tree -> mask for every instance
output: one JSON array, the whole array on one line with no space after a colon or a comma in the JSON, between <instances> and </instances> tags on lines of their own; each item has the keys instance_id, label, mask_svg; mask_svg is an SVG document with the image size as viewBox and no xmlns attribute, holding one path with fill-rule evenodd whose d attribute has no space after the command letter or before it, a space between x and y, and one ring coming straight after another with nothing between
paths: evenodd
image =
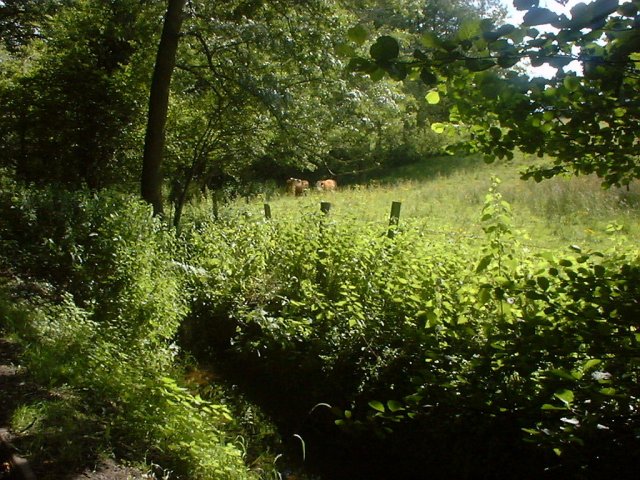
<instances>
[{"instance_id":1,"label":"tree","mask_svg":"<svg viewBox=\"0 0 640 480\"><path fill-rule=\"evenodd\" d=\"M420 39L423 47L414 50L411 57L401 55L399 41L389 36L379 37L371 48L371 59L354 58L350 64L353 69L375 75L385 72L395 79L419 76L424 83L451 101L450 117L451 123L469 128L470 136L466 151L480 151L491 161L495 158L512 158L514 147L541 156L548 154L553 158L551 165L531 167L523 176L539 180L566 172L581 174L594 173L601 177L604 185L624 185L640 177L640 162L637 151L637 126L640 119L639 83L640 75L640 26L638 12L640 2L634 0L619 4L618 0L598 0L573 7L570 18L539 7L537 0L516 0L513 5L526 12L522 25L496 25L489 20L467 23L454 34L447 37L426 33ZM549 79L528 76L512 69L524 57L534 66L547 64L557 69L556 75ZM558 32L541 32L540 25L552 25ZM574 61L580 64L582 72L566 68ZM446 126L439 124L434 128L445 131Z\"/></svg>"},{"instance_id":2,"label":"tree","mask_svg":"<svg viewBox=\"0 0 640 480\"><path fill-rule=\"evenodd\" d=\"M222 179L263 180L268 176L285 178L287 174L318 171L317 175L346 175L354 171L369 170L387 161L398 162L435 150L442 145L430 130L425 131L425 111L419 111L414 92L391 82L373 82L343 71L345 60L364 41L354 24L365 23L370 30L419 29L426 21L422 3L390 0L386 2L296 2L281 0L272 2L254 2L234 1L221 4L199 1L189 2L176 73L175 108L167 145L168 173L175 188L172 198L176 203L176 221L187 190L194 182L216 188ZM457 0L454 7L439 1L450 17L448 25L456 24L464 13L479 11ZM415 120L401 117L400 111L415 111ZM351 42L344 42L348 31Z\"/></svg>"},{"instance_id":3,"label":"tree","mask_svg":"<svg viewBox=\"0 0 640 480\"><path fill-rule=\"evenodd\" d=\"M47 19L58 10L64 4L63 0L3 0L0 4L0 38L8 51L14 53L34 39L41 38L42 27L47 23Z\"/></svg>"},{"instance_id":4,"label":"tree","mask_svg":"<svg viewBox=\"0 0 640 480\"><path fill-rule=\"evenodd\" d=\"M183 18L182 14L186 0L169 0L164 20L163 28L158 48L151 86L149 101L149 111L145 142L141 181L141 191L142 197L153 206L154 215L163 215L162 187L162 168L165 129L169 100L169 95L171 79L175 65L179 36Z\"/></svg>"},{"instance_id":5,"label":"tree","mask_svg":"<svg viewBox=\"0 0 640 480\"><path fill-rule=\"evenodd\" d=\"M59 4L54 17L38 17L30 10L37 25L37 36L10 52L3 64L0 92L3 108L0 112L0 162L20 179L39 184L57 183L73 189L86 186L95 189L130 180L133 159L139 160L140 143L137 137L142 115L140 98L146 94L148 69L147 39L153 35L150 22L156 8L144 2L128 0L101 2L94 0L79 0L67 5Z\"/></svg>"}]
</instances>

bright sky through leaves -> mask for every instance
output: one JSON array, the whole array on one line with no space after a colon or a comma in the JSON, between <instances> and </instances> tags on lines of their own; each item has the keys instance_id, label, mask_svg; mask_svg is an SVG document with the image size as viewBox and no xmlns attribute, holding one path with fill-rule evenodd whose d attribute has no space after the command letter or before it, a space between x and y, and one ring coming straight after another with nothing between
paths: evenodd
<instances>
[{"instance_id":1,"label":"bright sky through leaves","mask_svg":"<svg viewBox=\"0 0 640 480\"><path fill-rule=\"evenodd\" d=\"M577 4L582 2L579 0L568 0L565 6L554 0L540 0L539 7L547 8L559 14L564 14L571 18L570 10ZM526 59L523 64L531 76L541 76L547 78L553 77L556 73L556 69L546 63L539 67L532 67ZM506 5L508 12L505 22L517 25L522 23L524 15L526 11L517 10L513 5L513 0L502 0ZM576 61L569 64L565 69L580 72L581 68L580 63ZM549 25L543 25L535 28L537 28L541 31L548 31L557 32L557 29ZM581 3L593 3L589 0L585 0Z\"/></svg>"}]
</instances>

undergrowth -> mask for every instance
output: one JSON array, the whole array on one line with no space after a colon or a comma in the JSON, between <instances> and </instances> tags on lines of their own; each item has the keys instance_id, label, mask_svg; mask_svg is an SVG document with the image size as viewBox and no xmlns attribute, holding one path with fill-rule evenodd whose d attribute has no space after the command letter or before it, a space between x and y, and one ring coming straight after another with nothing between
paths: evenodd
<instances>
[{"instance_id":1,"label":"undergrowth","mask_svg":"<svg viewBox=\"0 0 640 480\"><path fill-rule=\"evenodd\" d=\"M261 202L233 202L214 211L210 198L191 205L179 235L151 216L148 207L123 195L12 188L0 194L0 210L11 221L0 225L2 271L13 281L0 298L3 327L25 344L25 359L32 377L51 391L52 396L16 410L14 427L25 430L25 448L46 458L81 458L105 453L160 465L164 473L186 478L278 478L276 438L291 438L308 462L330 460L335 467L328 478L415 478L426 470L437 478L531 478L628 472L632 465L619 453L638 449L639 309L640 286L636 191L601 192L590 178L542 184L541 189L485 177L467 168L443 173L434 182L399 181L395 185L353 186L331 195L272 199L272 219L264 219ZM197 395L185 381L181 358L191 355L227 380L225 389L212 377ZM389 228L387 217L390 200L404 200L400 224ZM318 200L332 201L330 213L319 213ZM551 240L550 226L566 229L563 237Z\"/></svg>"},{"instance_id":2,"label":"undergrowth","mask_svg":"<svg viewBox=\"0 0 640 480\"><path fill-rule=\"evenodd\" d=\"M339 210L340 198L335 196L337 208L324 216L311 207L312 200L299 202L296 210L266 220L248 207L239 215L228 213L215 222L203 218L184 238L189 247L183 260L194 307L184 326L192 330L186 341L212 357L228 357L270 378L266 400L277 414L288 416L294 425L310 423L355 456L355 445L365 445L372 469L356 478L389 478L385 465L392 465L396 474L414 479L425 468L439 478L478 478L490 474L496 478L539 478L552 475L582 475L591 472L628 474L634 468L618 452L637 448L639 380L638 341L640 253L621 230L608 232L612 240L606 250L566 244L561 248L531 248L529 235L521 231L503 185L494 179L478 210L478 233L450 231L434 235L422 219L403 219L391 239L386 221L364 221ZM212 339L207 332L226 333L227 339Z\"/></svg>"},{"instance_id":3,"label":"undergrowth","mask_svg":"<svg viewBox=\"0 0 640 480\"><path fill-rule=\"evenodd\" d=\"M48 190L41 192L16 188L2 194L2 210L12 221L2 225L3 262L9 279L1 300L3 329L16 337L25 347L24 360L31 378L52 393L47 397L16 411L14 428L25 431L19 445L42 464L60 460L70 470L105 452L133 461L147 460L178 478L199 478L244 479L253 477L243 462L243 454L234 441L235 421L226 405L203 400L185 388L175 338L180 323L190 307L182 295L183 275L173 262L176 246L173 234L154 218L143 203L115 194L92 195Z\"/></svg>"}]
</instances>

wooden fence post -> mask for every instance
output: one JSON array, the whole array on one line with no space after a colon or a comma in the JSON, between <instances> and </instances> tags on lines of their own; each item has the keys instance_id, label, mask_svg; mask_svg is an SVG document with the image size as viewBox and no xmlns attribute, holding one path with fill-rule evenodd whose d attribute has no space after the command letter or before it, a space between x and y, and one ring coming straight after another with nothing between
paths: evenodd
<instances>
[{"instance_id":1,"label":"wooden fence post","mask_svg":"<svg viewBox=\"0 0 640 480\"><path fill-rule=\"evenodd\" d=\"M216 222L219 220L219 205L218 192L217 190L213 190L212 195L212 211L213 217Z\"/></svg>"},{"instance_id":2,"label":"wooden fence post","mask_svg":"<svg viewBox=\"0 0 640 480\"><path fill-rule=\"evenodd\" d=\"M269 204L268 203L264 203L264 211L265 217L267 220L271 219L271 209Z\"/></svg>"},{"instance_id":3,"label":"wooden fence post","mask_svg":"<svg viewBox=\"0 0 640 480\"><path fill-rule=\"evenodd\" d=\"M401 206L401 202L394 201L392 203L390 215L389 219L388 238L394 238L396 230L399 223L399 219Z\"/></svg>"},{"instance_id":4,"label":"wooden fence post","mask_svg":"<svg viewBox=\"0 0 640 480\"><path fill-rule=\"evenodd\" d=\"M326 267L324 263L327 256L327 254L323 246L325 242L324 235L324 219L321 218L319 224L319 234L320 248L318 252L317 271L316 282L322 285L326 282L327 274ZM320 205L321 212L326 216L329 214L331 207L331 203L322 201Z\"/></svg>"}]
</instances>

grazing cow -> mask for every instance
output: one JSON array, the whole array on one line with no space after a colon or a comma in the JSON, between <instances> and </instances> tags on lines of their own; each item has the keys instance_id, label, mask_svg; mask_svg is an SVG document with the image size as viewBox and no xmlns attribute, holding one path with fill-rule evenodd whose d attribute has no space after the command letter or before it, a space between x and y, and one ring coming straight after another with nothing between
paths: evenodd
<instances>
[{"instance_id":1,"label":"grazing cow","mask_svg":"<svg viewBox=\"0 0 640 480\"><path fill-rule=\"evenodd\" d=\"M301 196L305 194L309 189L309 181L295 178L289 178L286 183L287 187L287 191L292 195L297 196Z\"/></svg>"},{"instance_id":2,"label":"grazing cow","mask_svg":"<svg viewBox=\"0 0 640 480\"><path fill-rule=\"evenodd\" d=\"M326 180L321 180L317 182L316 183L316 189L319 191L335 191L337 187L337 183L335 180L331 179L324 179Z\"/></svg>"}]
</instances>

